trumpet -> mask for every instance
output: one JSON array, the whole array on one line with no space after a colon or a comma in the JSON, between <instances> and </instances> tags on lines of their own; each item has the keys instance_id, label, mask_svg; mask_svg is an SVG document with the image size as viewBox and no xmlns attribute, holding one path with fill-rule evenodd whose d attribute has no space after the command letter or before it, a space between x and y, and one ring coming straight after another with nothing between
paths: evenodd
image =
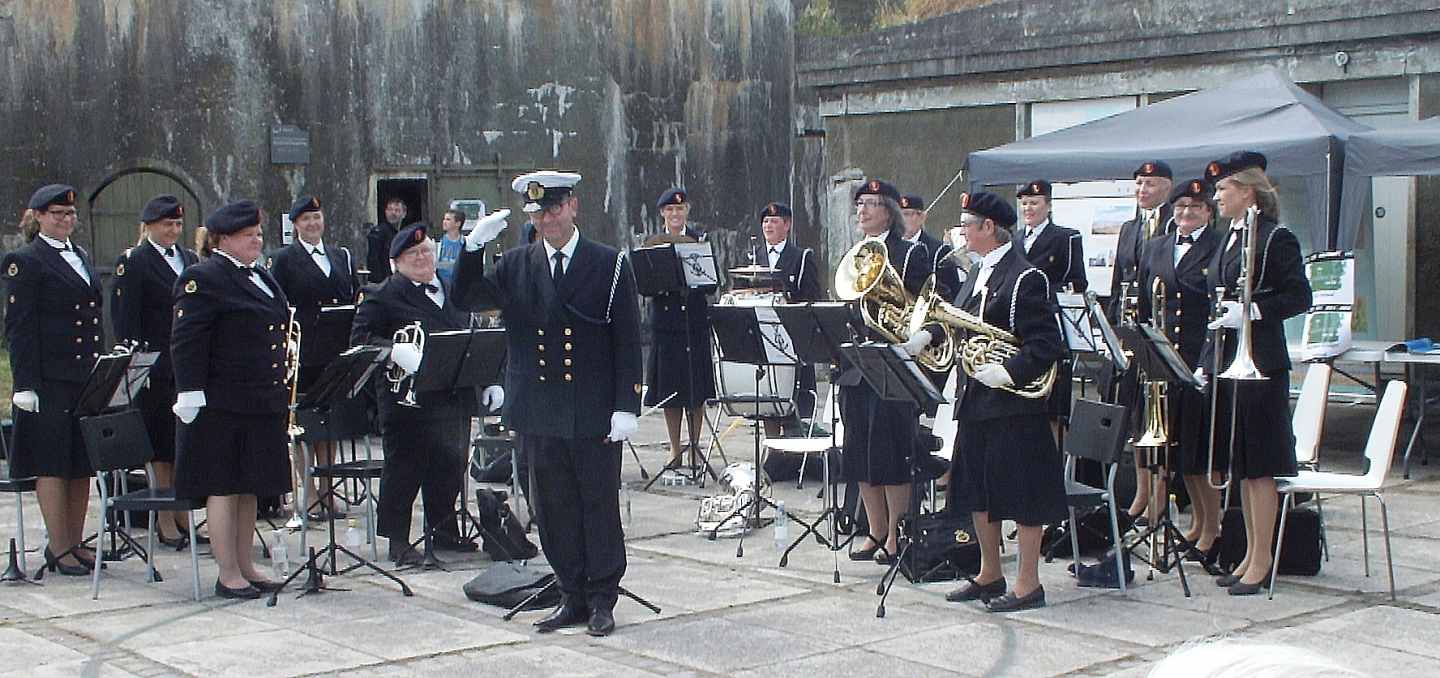
<instances>
[{"instance_id":1,"label":"trumpet","mask_svg":"<svg viewBox=\"0 0 1440 678\"><path fill-rule=\"evenodd\" d=\"M407 371L392 360L386 371L386 379L391 385L391 392L397 394L401 392L401 387L408 382L409 387L404 396L397 404L408 407L420 407L415 399L414 384L414 374ZM421 321L417 321L397 330L392 337L392 345L407 344L413 344L423 354L426 337Z\"/></svg>"},{"instance_id":2,"label":"trumpet","mask_svg":"<svg viewBox=\"0 0 1440 678\"><path fill-rule=\"evenodd\" d=\"M967 375L973 376L980 367L987 364L1002 364L1020 351L1020 340L1012 333L990 324L943 300L934 289L932 277L914 303L907 326L908 331L912 334L930 324L940 324L945 334L939 348L925 350L917 360L926 363L920 357L931 356L927 360L944 362L938 370L946 369L958 359ZM1047 397L1056 379L1057 369L1053 363L1044 374L1029 384L1004 387L1003 390L1025 398L1035 399ZM955 330L963 331L966 335L957 350ZM982 297L981 308L985 305Z\"/></svg>"},{"instance_id":3,"label":"trumpet","mask_svg":"<svg viewBox=\"0 0 1440 678\"><path fill-rule=\"evenodd\" d=\"M882 240L864 239L851 248L841 259L834 277L835 296L842 301L858 301L861 315L866 324L888 341L898 343L906 341L909 337L904 334L907 319L914 301L904 286L902 278L889 263L888 249Z\"/></svg>"},{"instance_id":4,"label":"trumpet","mask_svg":"<svg viewBox=\"0 0 1440 678\"><path fill-rule=\"evenodd\" d=\"M300 365L300 353L302 334L301 326L296 317L296 307L289 307L289 319L287 324L286 339L285 379L290 389L288 433L293 439L303 434L305 430L296 423L295 408L298 395L298 380Z\"/></svg>"}]
</instances>

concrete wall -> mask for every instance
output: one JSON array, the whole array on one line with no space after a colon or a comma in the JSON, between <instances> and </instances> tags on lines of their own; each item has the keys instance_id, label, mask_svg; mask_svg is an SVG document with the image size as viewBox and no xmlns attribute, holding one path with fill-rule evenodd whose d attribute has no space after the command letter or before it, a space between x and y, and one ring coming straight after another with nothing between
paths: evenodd
<instances>
[{"instance_id":1,"label":"concrete wall","mask_svg":"<svg viewBox=\"0 0 1440 678\"><path fill-rule=\"evenodd\" d=\"M793 71L790 0L711 2L703 0L475 0L273 2L258 0L171 2L140 0L0 0L0 176L0 203L17 212L35 186L62 180L88 193L115 172L136 167L163 168L191 186L207 211L226 198L255 198L276 216L302 191L322 195L333 240L358 242L363 222L374 221L374 174L476 168L496 173L504 184L517 172L536 167L575 169L586 175L580 187L582 229L596 238L616 244L654 224L653 199L671 185L684 184L695 194L695 221L712 230L749 226L756 206L788 195ZM311 133L311 162L305 166L270 165L269 127L280 123L299 126ZM14 234L14 218L6 214L5 233Z\"/></svg>"}]
</instances>

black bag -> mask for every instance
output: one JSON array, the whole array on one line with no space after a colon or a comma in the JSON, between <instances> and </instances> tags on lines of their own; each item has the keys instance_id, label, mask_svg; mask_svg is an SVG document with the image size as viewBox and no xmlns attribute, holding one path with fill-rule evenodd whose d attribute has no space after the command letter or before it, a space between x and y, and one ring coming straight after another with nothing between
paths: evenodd
<instances>
[{"instance_id":1,"label":"black bag","mask_svg":"<svg viewBox=\"0 0 1440 678\"><path fill-rule=\"evenodd\" d=\"M1111 547L1112 535L1108 509L1103 506L1091 511L1077 512L1077 530L1076 536L1082 556L1097 554ZM1047 526L1042 537L1042 553L1048 562L1055 557L1066 558L1073 557L1070 535L1071 523L1067 520L1057 525ZM1123 530L1123 523L1118 527Z\"/></svg>"},{"instance_id":2,"label":"black bag","mask_svg":"<svg viewBox=\"0 0 1440 678\"><path fill-rule=\"evenodd\" d=\"M1080 564L1075 574L1077 586L1084 588L1110 588L1119 589L1120 586L1113 549L1105 552L1098 563L1094 565L1088 565ZM1125 571L1125 581L1128 586L1134 579L1134 571L1131 566L1129 549L1121 549L1121 558Z\"/></svg>"},{"instance_id":3,"label":"black bag","mask_svg":"<svg viewBox=\"0 0 1440 678\"><path fill-rule=\"evenodd\" d=\"M913 541L906 552L899 571L912 583L955 580L964 575L973 575L979 573L980 561L979 541L974 534L971 515L950 511L922 514L907 531Z\"/></svg>"},{"instance_id":4,"label":"black bag","mask_svg":"<svg viewBox=\"0 0 1440 678\"><path fill-rule=\"evenodd\" d=\"M507 493L480 488L476 490L477 518L481 528L483 539L483 549L494 561L526 560L537 557L539 549L529 540L523 525L511 511L506 501L508 497Z\"/></svg>"},{"instance_id":5,"label":"black bag","mask_svg":"<svg viewBox=\"0 0 1440 678\"><path fill-rule=\"evenodd\" d=\"M519 605L537 591L546 587L554 578L553 571L543 566L525 564L501 562L493 565L472 579L463 586L464 593L470 600L509 609ZM560 604L561 594L558 587L551 587L522 609L529 610L552 608Z\"/></svg>"},{"instance_id":6,"label":"black bag","mask_svg":"<svg viewBox=\"0 0 1440 678\"><path fill-rule=\"evenodd\" d=\"M1287 516L1285 542L1280 553L1278 571L1280 575L1313 576L1321 570L1322 552L1319 515L1317 510L1310 506L1292 507ZM1244 559L1246 544L1246 531L1241 509L1232 507L1226 511L1222 519L1222 540L1220 553L1217 561L1222 569L1231 570ZM1277 537L1279 524L1277 515Z\"/></svg>"},{"instance_id":7,"label":"black bag","mask_svg":"<svg viewBox=\"0 0 1440 678\"><path fill-rule=\"evenodd\" d=\"M512 479L512 465L510 452L504 452L492 460L483 460L478 456L472 456L470 474L473 480L479 483L492 483L509 484Z\"/></svg>"},{"instance_id":8,"label":"black bag","mask_svg":"<svg viewBox=\"0 0 1440 678\"><path fill-rule=\"evenodd\" d=\"M806 480L823 481L823 460L817 454L807 461L806 454L776 451L772 451L767 455L763 467L766 475L772 483L798 480L803 465ZM832 476L836 473L839 467L839 452L833 449L829 451Z\"/></svg>"}]
</instances>

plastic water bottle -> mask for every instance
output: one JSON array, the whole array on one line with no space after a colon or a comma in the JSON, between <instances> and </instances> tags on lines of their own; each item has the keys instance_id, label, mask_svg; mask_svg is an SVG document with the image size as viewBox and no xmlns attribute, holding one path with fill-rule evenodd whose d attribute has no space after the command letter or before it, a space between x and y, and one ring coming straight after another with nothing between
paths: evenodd
<instances>
[{"instance_id":1,"label":"plastic water bottle","mask_svg":"<svg viewBox=\"0 0 1440 678\"><path fill-rule=\"evenodd\" d=\"M352 549L358 549L364 542L364 536L361 531L356 517L352 517L347 519L347 527L344 538L344 542L346 546Z\"/></svg>"},{"instance_id":2,"label":"plastic water bottle","mask_svg":"<svg viewBox=\"0 0 1440 678\"><path fill-rule=\"evenodd\" d=\"M622 483L620 490L620 495L623 525L628 528L633 524L632 503L632 495L628 486Z\"/></svg>"},{"instance_id":3,"label":"plastic water bottle","mask_svg":"<svg viewBox=\"0 0 1440 678\"><path fill-rule=\"evenodd\" d=\"M777 513L773 527L773 532L775 544L777 550L782 550L788 545L789 539L789 535L788 516L785 511L785 502L780 500L777 504Z\"/></svg>"},{"instance_id":4,"label":"plastic water bottle","mask_svg":"<svg viewBox=\"0 0 1440 678\"><path fill-rule=\"evenodd\" d=\"M283 580L289 576L289 565L288 548L285 531L278 529L272 532L271 559L275 577L279 580Z\"/></svg>"}]
</instances>

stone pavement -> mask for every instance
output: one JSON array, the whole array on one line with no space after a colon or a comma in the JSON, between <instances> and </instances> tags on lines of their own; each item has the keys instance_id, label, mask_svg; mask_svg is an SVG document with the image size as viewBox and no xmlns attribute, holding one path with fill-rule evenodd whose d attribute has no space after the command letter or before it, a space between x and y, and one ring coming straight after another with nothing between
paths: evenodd
<instances>
[{"instance_id":1,"label":"stone pavement","mask_svg":"<svg viewBox=\"0 0 1440 678\"><path fill-rule=\"evenodd\" d=\"M1332 556L1316 578L1283 577L1275 599L1230 597L1192 568L1193 598L1185 598L1173 573L1148 582L1142 569L1130 594L1076 588L1059 560L1041 567L1050 607L1008 616L989 615L978 606L947 604L942 597L952 584L896 584L883 619L875 617L880 566L838 559L840 583L831 583L837 559L811 540L781 569L770 529L751 535L740 559L733 538L710 541L691 533L698 498L715 488L659 487L642 494L636 461L627 454L624 472L632 500L627 586L664 609L657 616L622 598L616 612L620 627L612 637L595 640L581 633L534 634L529 624L539 613L501 622L501 610L468 602L460 587L490 562L482 556L445 555L448 571L404 572L416 596L404 598L392 584L370 575L331 579L331 585L351 589L298 599L287 593L273 609L259 602L223 602L210 595L215 568L202 557L202 602L191 602L188 557L167 551L159 559L164 583L145 584L140 562L131 559L106 569L99 600L90 600L88 579L47 576L43 586L0 586L0 671L31 676L306 675L430 675L475 669L506 676L680 675L801 676L883 671L886 675L1143 676L1152 664L1188 641L1217 636L1299 645L1373 675L1418 676L1440 673L1440 472L1420 465L1409 482L1393 471L1389 499L1399 601L1388 600L1377 510L1371 503L1372 577L1363 576L1358 499L1327 500ZM1328 468L1356 471L1371 409L1333 405L1323 457ZM642 422L640 456L653 474L663 454L658 414ZM818 514L815 483L800 491L787 482L775 490L793 512ZM751 458L749 432L742 427L725 435L731 462ZM43 544L38 511L28 495L26 515L32 546ZM0 528L6 536L15 528L10 497L3 497Z\"/></svg>"}]
</instances>

